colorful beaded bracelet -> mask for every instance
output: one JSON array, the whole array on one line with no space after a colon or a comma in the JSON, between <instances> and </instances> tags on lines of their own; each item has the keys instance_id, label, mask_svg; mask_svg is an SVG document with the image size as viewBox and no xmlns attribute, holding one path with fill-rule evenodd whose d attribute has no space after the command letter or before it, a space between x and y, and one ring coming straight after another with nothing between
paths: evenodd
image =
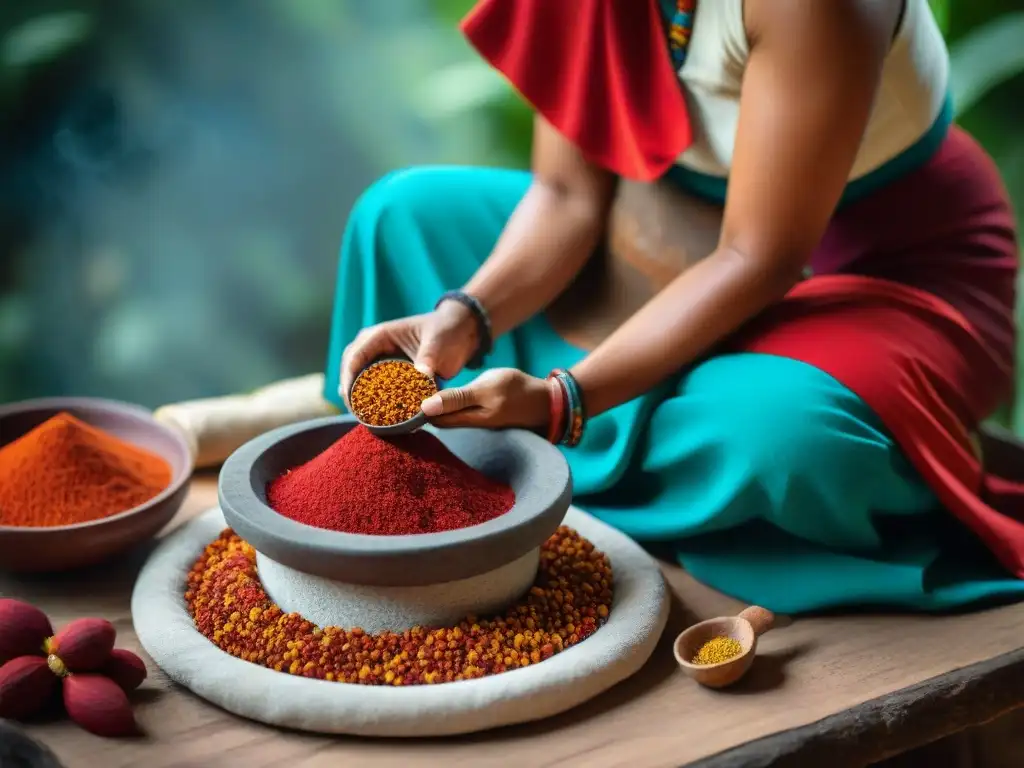
<instances>
[{"instance_id":1,"label":"colorful beaded bracelet","mask_svg":"<svg viewBox=\"0 0 1024 768\"><path fill-rule=\"evenodd\" d=\"M558 444L564 433L564 426L566 419L566 396L561 383L554 377L549 377L547 382L549 386L550 396L550 421L546 439L553 444Z\"/></svg>"},{"instance_id":2,"label":"colorful beaded bracelet","mask_svg":"<svg viewBox=\"0 0 1024 768\"><path fill-rule=\"evenodd\" d=\"M585 425L586 415L581 389L572 374L563 369L556 369L548 376L559 382L565 397L565 406L567 413L563 434L559 442L569 447L576 447L581 441Z\"/></svg>"}]
</instances>

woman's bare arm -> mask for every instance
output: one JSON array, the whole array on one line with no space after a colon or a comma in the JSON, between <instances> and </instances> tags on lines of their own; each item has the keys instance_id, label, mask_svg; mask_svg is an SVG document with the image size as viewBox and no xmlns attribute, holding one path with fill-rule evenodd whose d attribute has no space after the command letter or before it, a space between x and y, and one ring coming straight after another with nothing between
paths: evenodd
<instances>
[{"instance_id":1,"label":"woman's bare arm","mask_svg":"<svg viewBox=\"0 0 1024 768\"><path fill-rule=\"evenodd\" d=\"M860 144L880 80L882 67L901 8L900 0L746 0L744 12L752 49L743 82L739 125L720 242L714 253L685 272L641 309L573 370L584 392L589 412L594 415L634 398L692 362L720 340L786 294L800 278L809 257L823 235L840 198Z\"/></svg>"},{"instance_id":2,"label":"woman's bare arm","mask_svg":"<svg viewBox=\"0 0 1024 768\"><path fill-rule=\"evenodd\" d=\"M465 290L479 300L488 311L495 337L511 330L548 306L574 279L594 251L604 230L615 186L615 176L587 161L578 149L538 115L534 122L532 166L534 177L530 187L506 225L491 255L466 285Z\"/></svg>"}]
</instances>

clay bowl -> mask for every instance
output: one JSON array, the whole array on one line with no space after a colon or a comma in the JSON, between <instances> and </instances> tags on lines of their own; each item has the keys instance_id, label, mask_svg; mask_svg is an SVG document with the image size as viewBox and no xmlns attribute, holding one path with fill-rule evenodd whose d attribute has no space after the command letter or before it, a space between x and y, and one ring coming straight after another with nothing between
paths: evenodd
<instances>
[{"instance_id":1,"label":"clay bowl","mask_svg":"<svg viewBox=\"0 0 1024 768\"><path fill-rule=\"evenodd\" d=\"M572 488L569 468L560 451L535 434L519 430L492 431L466 429L438 430L437 435L453 453L488 476L512 486L517 500L509 512L479 525L447 532L398 536L376 536L342 533L311 527L277 514L266 502L267 482L315 457L357 425L357 419L347 415L319 419L277 429L242 445L224 464L219 479L219 501L228 524L261 554L283 567L332 582L377 587L423 587L472 578L510 564L539 549L561 523L571 501Z\"/></svg>"},{"instance_id":2,"label":"clay bowl","mask_svg":"<svg viewBox=\"0 0 1024 768\"><path fill-rule=\"evenodd\" d=\"M92 398L50 398L26 401L0 406L0 446L10 443L58 413L67 412L84 422L162 456L171 465L172 481L165 490L147 503L98 521L50 528L32 528L0 526L0 569L12 572L42 572L61 571L96 564L156 535L178 511L185 497L192 468L192 458L185 440L178 433L154 420L149 410L131 404Z\"/></svg>"},{"instance_id":3,"label":"clay bowl","mask_svg":"<svg viewBox=\"0 0 1024 768\"><path fill-rule=\"evenodd\" d=\"M427 425L427 417L422 411L418 411L412 418L394 425L384 426L369 424L356 417L358 421L372 433L380 437L396 436L411 433ZM385 362L393 361L409 363L409 358L398 356L392 356L377 359L365 367L354 379L349 392L353 391L361 376L376 365ZM436 378L434 386L439 386Z\"/></svg>"},{"instance_id":4,"label":"clay bowl","mask_svg":"<svg viewBox=\"0 0 1024 768\"><path fill-rule=\"evenodd\" d=\"M707 620L691 626L677 637L673 646L675 658L686 674L702 685L712 688L723 688L736 682L748 672L755 658L758 638L774 626L775 618L773 613L758 606L750 606L735 617L720 617ZM704 643L717 636L726 636L738 641L744 650L741 654L722 663L703 665L693 664L692 660Z\"/></svg>"}]
</instances>

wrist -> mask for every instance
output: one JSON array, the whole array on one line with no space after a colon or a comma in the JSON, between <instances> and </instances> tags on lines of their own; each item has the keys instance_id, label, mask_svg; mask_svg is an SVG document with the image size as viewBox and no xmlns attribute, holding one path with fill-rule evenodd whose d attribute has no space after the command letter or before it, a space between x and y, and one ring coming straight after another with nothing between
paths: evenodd
<instances>
[{"instance_id":1,"label":"wrist","mask_svg":"<svg viewBox=\"0 0 1024 768\"><path fill-rule=\"evenodd\" d=\"M478 324L472 310L460 302L452 300L443 300L433 312L441 321L444 327L451 328L456 337L463 340L469 344L471 349L475 349L479 343L479 331Z\"/></svg>"},{"instance_id":2,"label":"wrist","mask_svg":"<svg viewBox=\"0 0 1024 768\"><path fill-rule=\"evenodd\" d=\"M628 394L618 382L617 378L608 378L615 375L615 370L610 371L599 359L595 362L595 356L593 352L570 369L580 391L581 397L585 400L587 417L592 418L636 397L649 390L645 388L634 394ZM626 386L633 384L632 378L626 376Z\"/></svg>"},{"instance_id":3,"label":"wrist","mask_svg":"<svg viewBox=\"0 0 1024 768\"><path fill-rule=\"evenodd\" d=\"M493 344L493 340L490 317L481 303L472 295L460 290L444 293L435 306L435 312L447 305L457 305L462 310L469 315L475 328L475 333L473 349L466 363L467 368L476 369L482 368L486 357L491 351ZM454 321L461 325L463 321L463 314L454 315ZM449 306L447 311L456 311Z\"/></svg>"}]
</instances>

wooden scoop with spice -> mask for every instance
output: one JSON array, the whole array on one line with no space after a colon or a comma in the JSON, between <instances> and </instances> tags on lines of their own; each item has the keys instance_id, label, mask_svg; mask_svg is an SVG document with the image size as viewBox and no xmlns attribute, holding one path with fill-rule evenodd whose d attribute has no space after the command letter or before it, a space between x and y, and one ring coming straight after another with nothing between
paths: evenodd
<instances>
[{"instance_id":1,"label":"wooden scoop with spice","mask_svg":"<svg viewBox=\"0 0 1024 768\"><path fill-rule=\"evenodd\" d=\"M700 684L712 688L722 688L737 682L750 668L755 657L758 638L774 626L775 618L773 613L759 606L750 606L734 617L720 617L707 620L691 626L677 637L673 647L675 658L684 672Z\"/></svg>"},{"instance_id":2,"label":"wooden scoop with spice","mask_svg":"<svg viewBox=\"0 0 1024 768\"><path fill-rule=\"evenodd\" d=\"M375 361L361 371L352 383L349 398L353 415L372 433L382 437L394 436L414 432L426 424L427 419L421 408L422 402L438 391L435 380L417 370L410 361L398 358L389 358Z\"/></svg>"}]
</instances>

